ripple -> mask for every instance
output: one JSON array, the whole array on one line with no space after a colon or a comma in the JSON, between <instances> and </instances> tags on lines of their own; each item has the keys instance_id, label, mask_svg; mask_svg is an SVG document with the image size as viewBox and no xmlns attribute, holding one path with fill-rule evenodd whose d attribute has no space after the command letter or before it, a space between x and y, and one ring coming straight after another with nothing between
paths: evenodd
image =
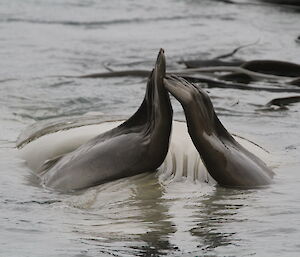
<instances>
[{"instance_id":1,"label":"ripple","mask_svg":"<svg viewBox=\"0 0 300 257\"><path fill-rule=\"evenodd\" d=\"M146 23L146 22L175 21L190 19L197 19L202 18L211 19L218 19L226 21L233 21L235 20L234 16L230 17L227 13L226 15L222 14L189 14L188 16L186 15L163 16L144 18L117 19L110 20L94 21L88 21L66 20L45 20L41 19L19 18L10 18L12 17L2 18L0 21L8 23L27 23L36 24L57 25L72 26L90 28L97 28L112 25L125 24L123 25L134 23L132 24Z\"/></svg>"}]
</instances>

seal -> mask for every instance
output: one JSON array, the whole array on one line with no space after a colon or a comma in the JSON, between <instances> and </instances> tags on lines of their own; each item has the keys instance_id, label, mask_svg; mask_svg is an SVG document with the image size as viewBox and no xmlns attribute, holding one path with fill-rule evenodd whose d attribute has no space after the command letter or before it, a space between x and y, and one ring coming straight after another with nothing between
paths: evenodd
<instances>
[{"instance_id":1,"label":"seal","mask_svg":"<svg viewBox=\"0 0 300 257\"><path fill-rule=\"evenodd\" d=\"M270 60L254 60L246 62L240 66L243 68L254 72L265 74L269 74L272 75L290 77L300 77L300 65L298 64L284 61Z\"/></svg>"},{"instance_id":2,"label":"seal","mask_svg":"<svg viewBox=\"0 0 300 257\"><path fill-rule=\"evenodd\" d=\"M99 135L82 145L74 151L62 156L55 158L44 163L39 171L42 182L46 187L54 188L60 191L69 191L82 189L120 178L136 175L148 171L154 171L161 165L165 158L168 151L172 122L172 116L173 112L167 90L163 87L163 79L166 67L165 60L164 51L161 49L158 55L155 67L150 76L147 83L146 93L143 102L135 114L119 126Z\"/></svg>"},{"instance_id":3,"label":"seal","mask_svg":"<svg viewBox=\"0 0 300 257\"><path fill-rule=\"evenodd\" d=\"M300 1L298 0L261 0L262 2L266 2L274 4L283 5L299 6L300 6Z\"/></svg>"},{"instance_id":4,"label":"seal","mask_svg":"<svg viewBox=\"0 0 300 257\"><path fill-rule=\"evenodd\" d=\"M28 166L34 173L38 171L42 164L47 160L55 159L56 156L61 156L70 153L100 134L110 130L122 124L126 120L123 116L99 115L86 114L80 117L73 117L56 120L40 121L28 127L20 136L17 143L18 152L18 156L24 160ZM180 181L186 179L190 181L197 181L211 184L215 184L215 182L208 173L188 133L186 122L183 121L173 120L172 125L172 130L168 153L163 163L157 170L159 180L163 183L167 183L173 181ZM268 163L273 163L268 152L256 144L238 135L234 135L235 140L249 151L254 153Z\"/></svg>"},{"instance_id":5,"label":"seal","mask_svg":"<svg viewBox=\"0 0 300 257\"><path fill-rule=\"evenodd\" d=\"M207 93L203 90L195 85L190 83L183 79L173 75L174 76L167 76L164 80L164 84L166 88L182 105L186 117L188 132L208 172L221 186L230 187L241 187L248 188L266 185L271 183L274 174L263 161L240 145L224 127L218 118L215 112L211 101Z\"/></svg>"}]
</instances>

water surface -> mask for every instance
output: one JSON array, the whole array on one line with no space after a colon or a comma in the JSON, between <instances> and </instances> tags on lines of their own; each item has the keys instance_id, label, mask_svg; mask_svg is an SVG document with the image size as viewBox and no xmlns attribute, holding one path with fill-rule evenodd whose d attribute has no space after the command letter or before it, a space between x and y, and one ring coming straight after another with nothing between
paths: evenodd
<instances>
[{"instance_id":1,"label":"water surface","mask_svg":"<svg viewBox=\"0 0 300 257\"><path fill-rule=\"evenodd\" d=\"M105 70L104 64L116 69L151 68L159 48L164 47L169 67L180 67L175 61L193 58L210 58L228 52L240 45L258 42L238 52L237 57L245 59L276 59L299 62L300 46L294 40L300 33L299 29L300 19L299 10L269 5L243 4L227 4L220 1L199 0L171 1L146 0L140 1L50 0L41 1L3 0L0 4L0 161L0 256L48 256L171 256L298 256L300 251L300 222L299 173L300 123L299 104L295 104L284 110L265 110L261 107L273 98L293 95L286 93L271 93L263 91L246 91L231 89L208 89L221 121L231 132L247 137L271 151L270 163L276 173L274 184L264 189L238 190L207 186L196 182L182 181L165 185L160 184L155 174L145 174L112 182L74 195L61 194L39 187L22 161L18 159L14 148L17 137L25 127L37 121L81 115L88 112L102 112L109 115L131 115L141 103L145 89L145 80L141 78L77 79L52 77L58 75L78 75ZM174 101L174 110L176 118L184 118L181 107Z\"/></svg>"}]
</instances>

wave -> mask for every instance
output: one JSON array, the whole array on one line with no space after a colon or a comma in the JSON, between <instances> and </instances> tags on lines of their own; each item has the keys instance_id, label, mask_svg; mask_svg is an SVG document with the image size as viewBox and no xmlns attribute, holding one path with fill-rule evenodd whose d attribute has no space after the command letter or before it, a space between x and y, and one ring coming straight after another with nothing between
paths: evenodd
<instances>
[{"instance_id":1,"label":"wave","mask_svg":"<svg viewBox=\"0 0 300 257\"><path fill-rule=\"evenodd\" d=\"M222 15L200 14L194 15L189 14L185 15L180 15L165 17L166 16L158 17L140 18L122 19L118 19L102 21L88 21L66 20L45 20L41 19L19 18L9 18L1 19L2 22L13 23L26 23L41 24L56 25L73 26L86 27L90 28L106 26L113 25L121 24L140 23L150 22L169 21L177 20L192 19L205 18L212 19L221 18L219 19L229 18Z\"/></svg>"}]
</instances>

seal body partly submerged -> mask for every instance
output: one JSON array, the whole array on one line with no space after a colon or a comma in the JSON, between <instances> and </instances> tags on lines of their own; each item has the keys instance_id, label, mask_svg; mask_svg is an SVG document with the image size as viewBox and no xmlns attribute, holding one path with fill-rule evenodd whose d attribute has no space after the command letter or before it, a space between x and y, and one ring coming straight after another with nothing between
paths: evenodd
<instances>
[{"instance_id":1,"label":"seal body partly submerged","mask_svg":"<svg viewBox=\"0 0 300 257\"><path fill-rule=\"evenodd\" d=\"M26 161L27 166L36 172L46 160L51 160L58 156L62 156L75 150L95 137L100 133L104 133L120 125L125 121L124 117L99 115L85 115L81 117L72 118L61 120L54 119L45 123L41 122L34 124L21 134L18 143L18 155ZM179 181L183 180L203 182L211 184L215 184L214 180L209 174L201 159L199 154L192 141L188 132L186 122L173 120L172 125L172 129L168 153L163 163L157 170L159 180L163 183L168 183L172 181ZM270 162L270 156L267 151L263 149L254 143L242 137L234 136L235 140L249 151L253 152L262 159Z\"/></svg>"}]
</instances>

